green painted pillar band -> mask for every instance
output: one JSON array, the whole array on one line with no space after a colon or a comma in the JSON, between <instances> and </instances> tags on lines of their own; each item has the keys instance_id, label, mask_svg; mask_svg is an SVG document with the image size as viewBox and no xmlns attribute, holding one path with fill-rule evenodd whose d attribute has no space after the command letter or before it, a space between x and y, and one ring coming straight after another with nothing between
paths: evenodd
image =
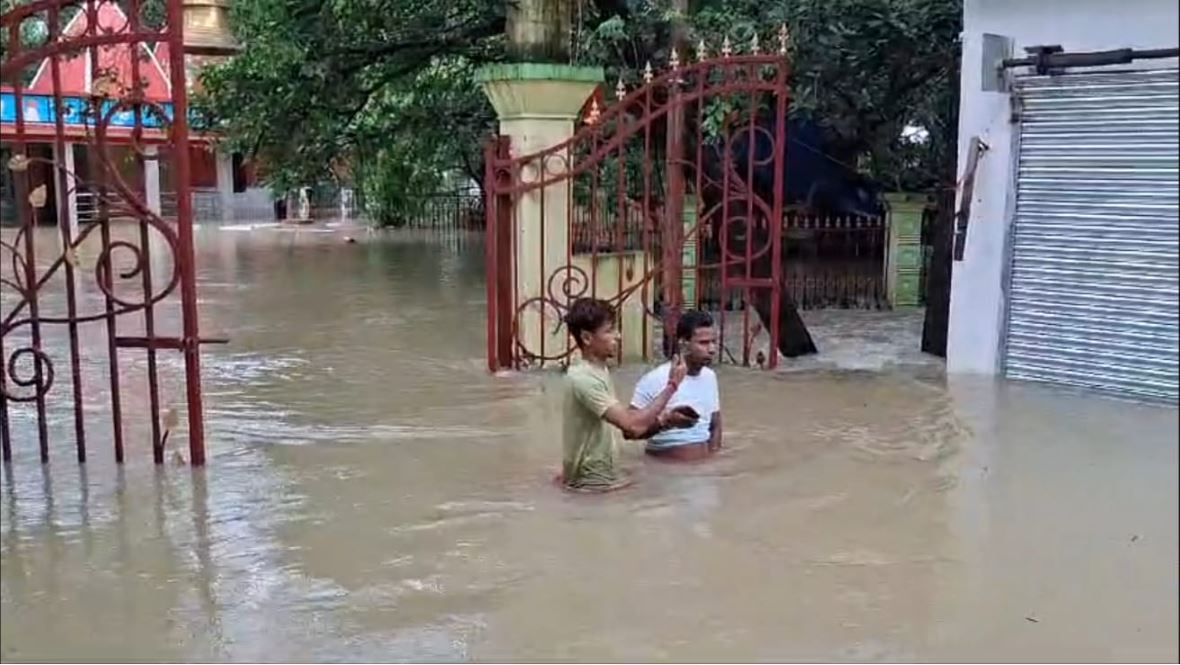
<instances>
[{"instance_id":1,"label":"green painted pillar band","mask_svg":"<svg viewBox=\"0 0 1180 665\"><path fill-rule=\"evenodd\" d=\"M697 203L695 195L685 193L683 203L682 218L684 233L684 241L682 249L682 300L685 309L695 308L697 303L697 253L698 241L696 228L698 217Z\"/></svg>"},{"instance_id":2,"label":"green painted pillar band","mask_svg":"<svg viewBox=\"0 0 1180 665\"><path fill-rule=\"evenodd\" d=\"M886 263L886 284L888 301L893 308L915 307L921 303L919 290L922 261L921 232L923 215L927 204L927 197L919 194L900 193L885 195L889 206L889 224L888 255Z\"/></svg>"}]
</instances>

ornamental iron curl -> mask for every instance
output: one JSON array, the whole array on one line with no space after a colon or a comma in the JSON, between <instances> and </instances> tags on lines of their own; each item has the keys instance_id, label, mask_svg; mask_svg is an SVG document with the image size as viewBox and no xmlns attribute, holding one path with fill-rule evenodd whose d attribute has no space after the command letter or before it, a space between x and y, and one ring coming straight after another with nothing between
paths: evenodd
<instances>
[{"instance_id":1,"label":"ornamental iron curl","mask_svg":"<svg viewBox=\"0 0 1180 665\"><path fill-rule=\"evenodd\" d=\"M723 331L736 320L743 333L738 362L750 365L749 340L761 329L771 338L767 368L777 364L778 315L782 293L781 255L789 63L784 53L767 53L751 40L748 53L737 55L727 41L715 59L700 47L698 62L679 58L661 73L648 68L637 77L643 84L631 90L616 83L613 101L597 93L586 105L584 118L573 137L533 154L513 154L503 136L489 146L486 158L489 304L488 313L489 368L494 371L570 361L570 343L550 349L564 325L563 316L574 299L587 295L603 298L621 312L638 309L664 329L665 341L685 307L713 310ZM640 336L643 359L656 350L646 325L622 334ZM770 303L765 312L754 313L756 303Z\"/></svg>"},{"instance_id":2,"label":"ornamental iron curl","mask_svg":"<svg viewBox=\"0 0 1180 665\"><path fill-rule=\"evenodd\" d=\"M0 284L4 306L0 318L0 434L5 462L13 458L13 445L34 438L29 430L14 431L9 411L29 408L42 461L50 461L50 439L72 438L78 461L87 459L86 439L94 423L83 416L86 383L79 341L100 327L105 329L109 412L115 459L123 462L125 428L120 396L125 383L120 360L127 348L147 354L148 419L155 462L161 463L171 424L162 414L157 358L159 351L179 351L183 358L190 462L198 466L205 461L199 346L202 342L197 319L190 176L190 141L182 0L165 0L167 25L159 30L148 28L139 13L127 13L110 0L38 0L17 5L0 16L4 34L18 34L27 21L44 21L48 33L44 42L25 46L13 39L0 62L6 97L14 102L14 118L4 120L4 141L14 157L3 165L16 189L17 230L0 241ZM124 172L127 163L138 169L156 168L165 157L172 168L178 202L175 216L165 219ZM179 313L180 336L157 335L157 319L166 312ZM81 220L69 202L81 194L93 195L95 215ZM49 423L59 405L73 413L72 433L60 432ZM85 80L75 80L66 65L81 62L87 68ZM85 166L72 166L76 145L85 146ZM139 336L125 335L122 327L131 319ZM26 100L37 103L37 114L26 115ZM38 75L29 81L24 72L36 64ZM155 58L163 46L171 56L164 62ZM39 227L48 216L56 223Z\"/></svg>"}]
</instances>

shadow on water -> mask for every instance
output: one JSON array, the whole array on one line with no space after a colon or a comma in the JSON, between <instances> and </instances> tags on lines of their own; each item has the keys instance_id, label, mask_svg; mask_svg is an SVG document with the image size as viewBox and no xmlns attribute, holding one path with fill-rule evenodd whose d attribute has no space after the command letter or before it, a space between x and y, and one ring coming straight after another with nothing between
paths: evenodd
<instances>
[{"instance_id":1,"label":"shadow on water","mask_svg":"<svg viewBox=\"0 0 1180 665\"><path fill-rule=\"evenodd\" d=\"M145 392L127 380L128 464L116 469L102 422L104 355L86 355L85 374L94 426L89 465L73 464L67 407L55 413L54 464L40 468L28 417L16 419L17 464L5 469L0 534L0 654L7 660L625 660L1175 659L1177 633L1177 412L1019 386L955 382L899 364L837 362L875 371L835 371L821 364L806 371L767 373L721 368L727 449L704 465L676 466L650 462L630 446L623 455L640 480L634 489L608 498L566 496L547 483L558 465L558 377L548 374L491 378L484 370L483 252L479 237L445 238L355 230L203 227L198 234L203 330L233 339L204 356L211 462L205 470L151 464L142 414ZM162 362L166 401L176 401L181 368L172 357ZM627 395L642 368L618 371L619 393ZM850 341L836 355L856 356ZM127 355L127 373L143 371Z\"/></svg>"}]
</instances>

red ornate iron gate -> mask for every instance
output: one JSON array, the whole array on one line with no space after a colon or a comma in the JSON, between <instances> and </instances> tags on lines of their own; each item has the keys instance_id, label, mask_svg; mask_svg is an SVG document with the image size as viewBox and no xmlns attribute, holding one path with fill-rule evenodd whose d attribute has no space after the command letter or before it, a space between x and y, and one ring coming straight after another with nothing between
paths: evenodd
<instances>
[{"instance_id":1,"label":"red ornate iron gate","mask_svg":"<svg viewBox=\"0 0 1180 665\"><path fill-rule=\"evenodd\" d=\"M674 52L667 72L655 77L648 66L642 86L628 94L621 80L615 91L616 101L604 110L595 95L579 129L570 140L534 154L515 155L506 136L490 145L486 156L488 303L488 358L491 371L567 361L574 349L560 322L571 301L581 296L602 297L618 308L623 342L619 353L649 359L663 339L665 354L679 314L686 307L707 308L719 314L724 360L776 367L782 294L781 253L788 92L784 29L778 54L760 54L755 40L749 55L731 55L728 41L720 56L682 67ZM764 332L768 340L765 357L754 348L754 338Z\"/></svg>"},{"instance_id":2,"label":"red ornate iron gate","mask_svg":"<svg viewBox=\"0 0 1180 665\"><path fill-rule=\"evenodd\" d=\"M182 0L166 0L162 25L152 25L143 0L41 0L17 5L0 17L6 47L0 71L2 81L6 195L14 224L0 239L0 435L5 463L12 458L14 444L38 442L41 462L49 462L54 423L71 417L78 462L87 459L87 424L104 400L108 403L115 460L124 460L126 399L137 417L144 399L155 463L161 463L170 431L178 425L176 411L162 408L158 351L179 351L182 357L190 460L197 466L205 461L200 367L199 334L195 277L190 179L190 137ZM168 169L176 196L175 216L164 217L160 205L161 165ZM127 348L146 354L133 359L147 389L130 391L128 368L120 363ZM110 382L106 400L87 399L86 388ZM85 371L100 354L104 377ZM85 213L79 213L80 194L91 204ZM105 333L103 343L92 344L100 331Z\"/></svg>"}]
</instances>

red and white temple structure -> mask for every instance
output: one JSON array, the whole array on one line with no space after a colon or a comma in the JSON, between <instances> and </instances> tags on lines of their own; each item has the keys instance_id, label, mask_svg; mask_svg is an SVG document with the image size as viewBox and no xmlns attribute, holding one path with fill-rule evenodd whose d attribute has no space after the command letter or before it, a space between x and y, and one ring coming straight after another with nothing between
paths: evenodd
<instances>
[{"instance_id":1,"label":"red and white temple structure","mask_svg":"<svg viewBox=\"0 0 1180 665\"><path fill-rule=\"evenodd\" d=\"M48 58L39 65L31 80L19 91L25 136L30 156L50 159L87 181L91 161L86 151L93 150L94 119L87 111L100 87L133 88L132 45L121 43L85 49L71 56L58 56L58 94L62 100L63 124L66 140L64 154L55 154L56 114L52 68ZM194 201L195 220L257 220L274 218L273 202L268 190L257 186L252 172L238 157L218 149L210 135L192 127L190 134L190 186ZM136 120L132 111L114 113L107 134L107 154L118 167L121 175L157 214L175 205L176 188L167 157L159 152L166 143L159 119L143 116L140 121L141 137L148 159L138 159L130 146ZM134 45L144 97L170 117L172 96L167 43ZM60 186L47 164L33 164L29 175L50 189L49 205L38 211L41 221L54 222L58 209L69 209L69 219L85 221L94 214L91 194ZM0 151L6 164L15 132L17 96L11 84L0 85ZM116 2L98 2L96 13L99 33L115 33L128 30L128 18ZM79 11L63 29L63 39L78 36L88 29L85 12ZM4 223L14 222L12 179L5 178L2 194ZM94 81L94 71L102 72L101 80Z\"/></svg>"}]
</instances>

